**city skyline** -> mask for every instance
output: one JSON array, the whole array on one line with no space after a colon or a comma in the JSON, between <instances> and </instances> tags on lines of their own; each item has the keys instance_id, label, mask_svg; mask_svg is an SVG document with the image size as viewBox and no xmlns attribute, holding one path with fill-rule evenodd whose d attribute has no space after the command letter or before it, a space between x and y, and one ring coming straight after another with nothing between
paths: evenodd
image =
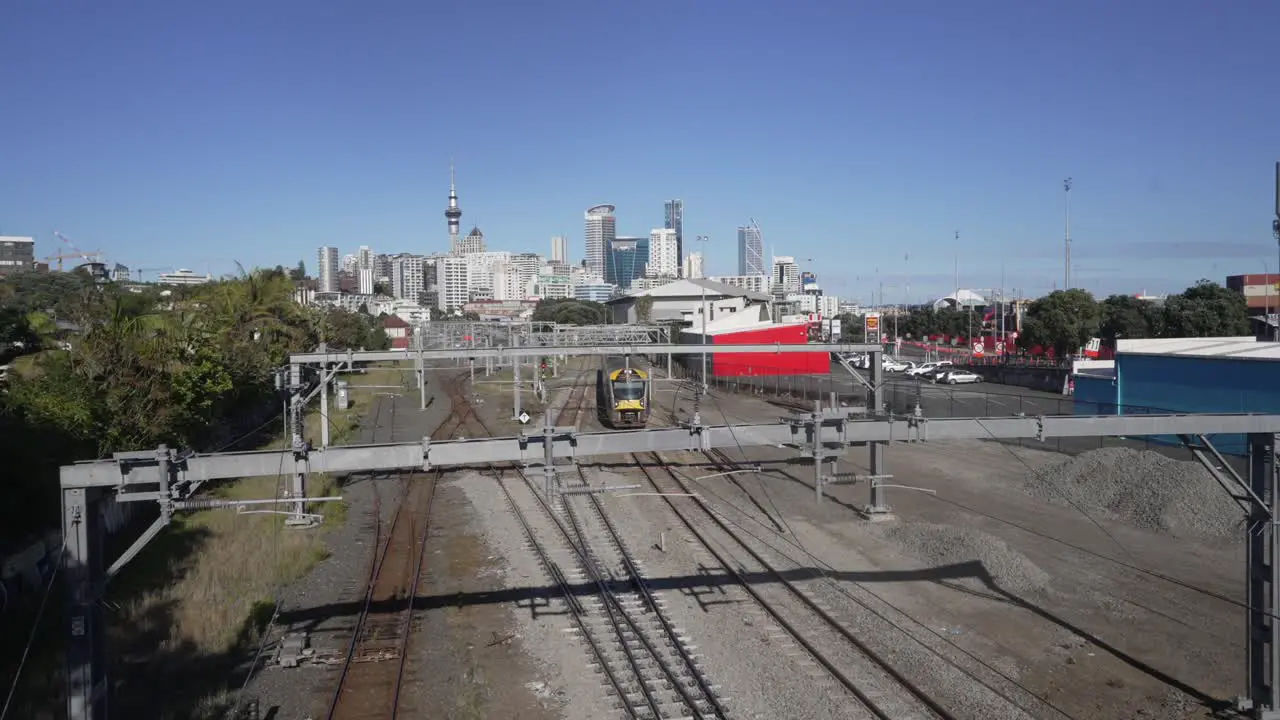
<instances>
[{"instance_id":1,"label":"city skyline","mask_svg":"<svg viewBox=\"0 0 1280 720\"><path fill-rule=\"evenodd\" d=\"M565 14L537 38L524 31L539 16L524 6L497 18L474 7L396 8L372 23L352 7L327 13L295 0L265 14L243 1L166 8L167 42L158 44L138 8L65 13L39 3L17 5L6 18L6 50L24 62L4 83L9 104L35 110L0 117L0 133L13 140L0 186L0 233L36 237L38 257L50 255L53 228L125 265L187 267L220 275L251 266L291 265L325 242L447 253L442 211L444 172L456 161L464 230L481 225L493 249L543 249L550 235L569 236L571 257L580 258L582 208L605 199L618 207L618 233L640 236L665 225L664 205L683 198L682 256L695 236L706 236L706 274L734 270L734 229L753 216L765 229L766 251L814 259L832 289L846 295L868 295L883 281L922 296L950 290L956 254L965 287L998 287L1000 276L1036 295L1063 283L1063 177L1073 177L1071 233L1074 283L1097 294L1178 291L1202 278L1277 269L1271 230L1277 96L1255 90L1269 85L1269 35L1280 9L1268 4L1213 5L1177 0L1156 24L1142 3L1095 8L991 2L961 9L939 2L921 24L918 14L893 6L767 7L726 20L711 7L684 7L675 27L628 6ZM602 77L619 93L662 92L682 113L562 112ZM410 41L442 23L459 32L486 32L503 39L485 58ZM661 38L643 62L598 51L590 29L603 22L619 29L612 42ZM1045 26L1088 42L1090 54L1072 54L1034 40ZM789 52L766 59L737 40L766 33ZM905 36L929 49L888 67L881 62ZM437 107L439 87L478 121L462 122ZM55 54L40 42L47 36L66 39Z\"/></svg>"}]
</instances>

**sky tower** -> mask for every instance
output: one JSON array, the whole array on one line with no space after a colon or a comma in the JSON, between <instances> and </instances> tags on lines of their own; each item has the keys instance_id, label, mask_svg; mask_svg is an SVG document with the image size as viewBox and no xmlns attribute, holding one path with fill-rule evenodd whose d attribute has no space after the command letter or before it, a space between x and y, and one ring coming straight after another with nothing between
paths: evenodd
<instances>
[{"instance_id":1,"label":"sky tower","mask_svg":"<svg viewBox=\"0 0 1280 720\"><path fill-rule=\"evenodd\" d=\"M448 200L448 206L444 214L447 219L452 252L457 253L459 246L459 238L460 220L462 212L458 205L458 201L455 184L455 173L452 161L450 167L450 188Z\"/></svg>"}]
</instances>

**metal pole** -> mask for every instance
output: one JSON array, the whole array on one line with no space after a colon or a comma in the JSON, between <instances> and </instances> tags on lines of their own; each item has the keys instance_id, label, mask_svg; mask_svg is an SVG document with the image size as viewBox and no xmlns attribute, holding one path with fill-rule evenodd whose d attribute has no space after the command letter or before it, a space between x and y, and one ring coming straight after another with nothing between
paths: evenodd
<instances>
[{"instance_id":1,"label":"metal pole","mask_svg":"<svg viewBox=\"0 0 1280 720\"><path fill-rule=\"evenodd\" d=\"M823 497L823 469L822 464L823 456L821 438L821 427L822 405L821 400L814 400L814 424L812 428L812 458L814 466L814 476L816 499L820 504Z\"/></svg>"},{"instance_id":2,"label":"metal pole","mask_svg":"<svg viewBox=\"0 0 1280 720\"><path fill-rule=\"evenodd\" d=\"M1280 248L1280 160L1275 164L1275 209L1274 207L1275 218L1272 225L1273 233L1277 240L1278 246ZM1280 322L1278 322L1273 332L1273 339L1280 343ZM1277 270L1280 274L1280 255L1278 258Z\"/></svg>"},{"instance_id":3,"label":"metal pole","mask_svg":"<svg viewBox=\"0 0 1280 720\"><path fill-rule=\"evenodd\" d=\"M1065 258L1064 281L1064 290L1071 290L1071 246L1070 223L1070 192L1072 188L1072 178L1068 177L1064 182L1065 200Z\"/></svg>"},{"instance_id":4,"label":"metal pole","mask_svg":"<svg viewBox=\"0 0 1280 720\"><path fill-rule=\"evenodd\" d=\"M328 407L328 387L330 377L328 373L327 363L322 363L320 369L320 377L321 381L320 394L321 448L327 448L330 443L330 423Z\"/></svg>"},{"instance_id":5,"label":"metal pole","mask_svg":"<svg viewBox=\"0 0 1280 720\"><path fill-rule=\"evenodd\" d=\"M707 354L704 350L707 343L707 327L709 322L709 318L706 300L706 285L700 282L701 292L702 315L701 342L704 347L701 359L702 373L702 387L704 394L707 392L708 384L708 377ZM706 265L706 260L707 256L706 249L709 236L700 235L695 239L702 244L704 268Z\"/></svg>"},{"instance_id":6,"label":"metal pole","mask_svg":"<svg viewBox=\"0 0 1280 720\"><path fill-rule=\"evenodd\" d=\"M880 443L869 443L870 474L872 475L870 493L870 503L866 510L867 514L873 519L880 517L887 518L892 509L887 505L886 491L878 485L878 479L886 476L885 447ZM882 352L872 352L870 380L872 387L867 408L873 417L881 415L884 411L884 377Z\"/></svg>"},{"instance_id":7,"label":"metal pole","mask_svg":"<svg viewBox=\"0 0 1280 720\"><path fill-rule=\"evenodd\" d=\"M1248 438L1249 480L1251 492L1269 505L1270 515L1264 507L1252 506L1247 529L1247 557L1246 570L1248 618L1246 636L1248 679L1248 699L1259 718L1273 718L1279 716L1280 704L1280 622L1271 618L1280 606L1280 546L1280 536L1275 525L1275 519L1280 511L1280 493L1277 493L1275 453L1277 436L1270 434L1250 434Z\"/></svg>"},{"instance_id":8,"label":"metal pole","mask_svg":"<svg viewBox=\"0 0 1280 720\"><path fill-rule=\"evenodd\" d=\"M67 642L66 659L67 720L106 720L108 716L105 641L100 593L103 586L102 539L97 503L102 491L96 488L69 488L62 491L62 531L65 548L63 579L66 589Z\"/></svg>"},{"instance_id":9,"label":"metal pole","mask_svg":"<svg viewBox=\"0 0 1280 720\"><path fill-rule=\"evenodd\" d=\"M513 370L513 418L519 418L522 412L521 401L521 388L520 371L521 359L518 354L511 357ZM511 340L513 347L519 346L519 337L517 333L512 333Z\"/></svg>"},{"instance_id":10,"label":"metal pole","mask_svg":"<svg viewBox=\"0 0 1280 720\"><path fill-rule=\"evenodd\" d=\"M425 378L426 372L421 341L419 339L417 351L417 362L419 370L418 375L418 380L420 400L420 410L425 411L427 406L426 389L426 382Z\"/></svg>"}]
</instances>

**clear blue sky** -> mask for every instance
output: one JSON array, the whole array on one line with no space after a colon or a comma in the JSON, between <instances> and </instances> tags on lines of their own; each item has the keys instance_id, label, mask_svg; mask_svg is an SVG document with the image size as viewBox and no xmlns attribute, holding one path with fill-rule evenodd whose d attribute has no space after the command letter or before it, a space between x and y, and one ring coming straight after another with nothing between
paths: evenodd
<instances>
[{"instance_id":1,"label":"clear blue sky","mask_svg":"<svg viewBox=\"0 0 1280 720\"><path fill-rule=\"evenodd\" d=\"M1271 235L1274 163L1280 156L1279 2L1163 0L816 2L445 2L9 0L0 14L0 233L36 235L40 255L54 252L53 229L130 266L180 266L220 273L244 265L314 264L317 245L428 252L445 249L448 159L456 157L464 231L478 223L496 249L548 251L552 234L568 234L574 257L582 255L583 210L601 201L617 204L619 234L641 234L661 225L664 199L685 199L686 235L708 234L711 272L736 273L736 226L756 218L770 253L806 257L830 291L867 300L882 281L888 301L907 292L916 300L951 288L955 230L960 230L960 283L969 288L1005 285L1040 294L1062 279L1063 179L1071 175L1077 284L1099 292L1178 291L1197 278L1278 269Z\"/></svg>"}]
</instances>

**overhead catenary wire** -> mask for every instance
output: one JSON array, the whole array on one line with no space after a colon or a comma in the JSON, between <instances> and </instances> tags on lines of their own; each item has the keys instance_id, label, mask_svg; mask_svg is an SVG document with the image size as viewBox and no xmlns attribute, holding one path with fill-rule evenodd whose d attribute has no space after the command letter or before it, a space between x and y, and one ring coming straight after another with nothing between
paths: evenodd
<instances>
[{"instance_id":1,"label":"overhead catenary wire","mask_svg":"<svg viewBox=\"0 0 1280 720\"><path fill-rule=\"evenodd\" d=\"M4 720L7 716L13 702L29 656L39 632L44 614L58 573L65 559L66 544L65 539L57 554L59 562L55 564L45 585L35 619L32 625L16 670L7 693L4 705L0 710L0 720Z\"/></svg>"}]
</instances>

